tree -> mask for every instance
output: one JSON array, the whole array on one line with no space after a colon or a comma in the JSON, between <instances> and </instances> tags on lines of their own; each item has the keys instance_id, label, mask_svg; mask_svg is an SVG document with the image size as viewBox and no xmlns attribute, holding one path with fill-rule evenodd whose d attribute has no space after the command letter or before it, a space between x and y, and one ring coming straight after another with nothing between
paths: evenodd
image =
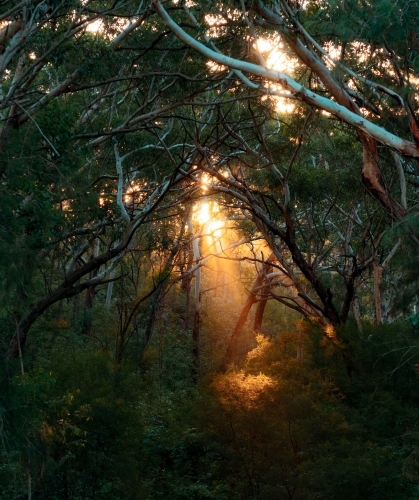
<instances>
[{"instance_id":1,"label":"tree","mask_svg":"<svg viewBox=\"0 0 419 500\"><path fill-rule=\"evenodd\" d=\"M382 57L388 63L373 81L357 74L364 69L361 61L354 60L354 50L348 44L359 44L359 41L348 41L346 32L342 34L342 53L339 61L335 61L323 46L339 46L340 40L327 38L327 32L322 34L321 41L314 40L303 24L314 25L317 17L339 16L339 8L334 5L324 10L318 7L296 10L290 5L283 3L280 10L269 8L260 3L236 13L247 27L249 37L256 43L258 25L263 24L265 32L267 27L278 33L304 67L312 73L308 85L315 86L315 81L320 82L329 97L319 95L286 74L267 68L261 54L255 54L262 62L257 64L221 54L209 39L204 37L209 47L193 38L170 17L157 0L153 5L166 24L184 42L199 53L217 63L230 67L241 83L263 94L283 96L304 102L315 108L326 111L356 129L363 151L362 181L369 191L380 203L392 218L400 220L406 212L405 177L400 159L397 154L393 155L396 173L400 178L402 205L396 202L379 166L377 141L407 157L416 158L416 124L413 107L406 93L410 75L414 69L405 61L406 76L399 80L395 90L384 85L389 78L388 70L384 68L396 64L394 53L382 38L377 40L370 38L367 42L362 56L366 61L375 54L380 42ZM325 308L323 312L332 324L338 324L344 321L354 296L353 282L362 268L347 276L346 285L348 294L341 318L325 288L307 264L295 239L295 230L290 217L289 178L279 172L278 176L286 198L282 209L286 230L282 232L269 215L259 213L261 204L247 190L245 203L253 217L284 241L300 270L312 285ZM403 109L413 137L413 142L406 141L404 129L400 129L398 113L389 114L394 100ZM243 202L243 185L230 183L218 176L219 183L227 185L230 192ZM268 81L278 83L284 90L276 90L269 87ZM378 118L385 126L392 127L392 133L376 123ZM223 19L227 24L233 22L226 11ZM345 63L346 59L357 66L353 70ZM215 174L214 169L205 166L207 173ZM251 79L244 76L242 71L250 73ZM351 86L361 86L356 92ZM396 123L400 134L396 136ZM205 14L200 14L205 24ZM187 16L192 14L185 8ZM401 97L397 92L402 93L405 97Z\"/></svg>"},{"instance_id":2,"label":"tree","mask_svg":"<svg viewBox=\"0 0 419 500\"><path fill-rule=\"evenodd\" d=\"M416 3L381 0L368 5L357 0L293 2L136 2L132 0L0 0L0 149L0 341L5 363L0 364L0 497L157 499L296 498L411 498L417 494L417 312L417 204L418 168Z\"/></svg>"},{"instance_id":3,"label":"tree","mask_svg":"<svg viewBox=\"0 0 419 500\"><path fill-rule=\"evenodd\" d=\"M6 45L2 60L4 76L2 146L8 153L2 167L4 211L7 215L3 231L7 248L15 247L23 259L5 259L2 267L8 296L16 289L20 297L20 305L11 312L18 322L9 354L15 357L24 346L27 332L33 322L47 309L57 302L94 288L107 280L131 243L135 233L183 178L176 173L183 160L174 160L169 150L165 151L164 138L173 130L173 120L166 116L165 131L161 136L156 118L188 103L214 81L212 76L197 79L178 70L177 61L181 61L183 50L176 52L164 72L154 71L154 57L161 49L152 50L165 36L145 30L138 38L133 34L153 12L149 9L136 13L137 6L130 2L89 2L23 2L7 11L7 1L3 6L4 19L18 15L18 21L11 21L5 26L3 40ZM22 284L10 270L19 269L26 261L34 270L33 261L43 268L50 267L52 277L43 293L31 283L31 270L25 265L25 280ZM145 182L129 209L125 207L124 196L141 182ZM149 149L168 159L156 168L156 156L146 154ZM145 49L122 45L128 36L135 45L137 38ZM102 22L102 30L96 33L89 31L89 26L98 21ZM116 138L131 132L132 138L119 143ZM134 155L143 154L144 164L138 165ZM120 20L135 19L122 29ZM35 143L40 150L34 158L31 154ZM139 65L137 50L142 52Z\"/></svg>"},{"instance_id":4,"label":"tree","mask_svg":"<svg viewBox=\"0 0 419 500\"><path fill-rule=\"evenodd\" d=\"M307 8L282 2L277 10L260 3L234 11L221 4L199 11L185 6L171 6L171 17L159 1L141 11L131 2L98 3L92 1L51 4L26 2L3 13L9 20L3 31L5 77L3 147L11 153L4 167L8 220L5 230L9 247L26 248L50 277L43 295L27 273L22 284L11 271L17 264L3 266L7 293L15 289L21 298L20 310L9 309L18 324L10 353L16 357L35 318L56 303L88 290L87 305L91 303L96 286L106 283L140 231L156 216L177 217L176 208L200 198L199 185L204 174L214 179L210 195L217 195L233 219L239 212L267 242L277 261L276 275L265 282L271 296L326 326L344 325L352 307L359 300L361 284L375 261L375 316L380 322L380 270L387 262L379 247L383 231L391 220L381 216L372 202L366 199L361 208L341 191L327 192L327 181L342 182L343 172L332 160L330 142L349 149L356 157L346 164L349 169L361 168L362 183L393 220L401 220L408 209L406 178L415 173L416 141L415 105L411 82L416 67L405 47L378 34L384 16L404 19L406 8L387 13L385 2L381 2L375 25L358 36L340 22L348 5L310 3ZM255 42L262 37L283 42L296 60L292 76L269 68L263 54L244 39ZM293 114L296 128L275 110L275 98L287 98L300 102ZM23 163L21 150L25 132L29 149L36 140L44 155ZM39 248L28 241L28 226L35 218L45 224L35 230ZM307 197L300 189L318 189L325 196ZM369 69L368 61L375 56L380 64L376 74ZM354 3L352 24L365 12ZM281 136L286 163L274 143ZM202 36L206 46L186 32L189 28ZM58 114L65 118L60 127L50 125ZM209 14L221 27L208 30ZM329 34L328 21L334 19L338 32ZM288 290L284 295L274 292L279 283ZM351 196L364 197L360 184ZM410 41L411 24L402 25ZM396 239L387 252L399 251ZM414 141L407 140L405 127L409 127ZM225 47L231 56L222 55L217 46ZM310 157L317 171L314 175L309 170ZM224 67L207 65L208 58ZM92 22L98 22L101 29L95 32ZM54 227L54 238L44 232ZM312 178L305 188L302 178ZM39 206L40 193L47 202ZM409 185L409 195L415 196L414 188ZM121 29L122 19L131 21ZM416 239L413 228L409 237ZM158 19L162 17L169 30Z\"/></svg>"}]
</instances>

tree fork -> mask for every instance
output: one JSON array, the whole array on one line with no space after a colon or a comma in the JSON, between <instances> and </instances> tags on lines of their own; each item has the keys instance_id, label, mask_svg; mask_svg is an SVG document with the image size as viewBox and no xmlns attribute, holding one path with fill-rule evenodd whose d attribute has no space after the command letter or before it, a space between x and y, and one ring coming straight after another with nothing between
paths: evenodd
<instances>
[{"instance_id":1,"label":"tree fork","mask_svg":"<svg viewBox=\"0 0 419 500\"><path fill-rule=\"evenodd\" d=\"M266 269L264 265L258 274L244 305L241 311L235 327L230 338L226 352L220 367L220 372L225 372L228 366L234 359L237 349L237 344L241 335L244 326L247 320L248 316L253 304L257 302L257 296L263 283L266 278ZM272 252L268 258L267 262L271 262L276 259Z\"/></svg>"}]
</instances>

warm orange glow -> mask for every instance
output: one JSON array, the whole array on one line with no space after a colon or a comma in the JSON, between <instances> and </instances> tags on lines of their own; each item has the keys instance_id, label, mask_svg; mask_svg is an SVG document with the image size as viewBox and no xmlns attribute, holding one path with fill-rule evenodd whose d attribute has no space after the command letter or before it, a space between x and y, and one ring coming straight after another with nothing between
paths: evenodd
<instances>
[{"instance_id":1,"label":"warm orange glow","mask_svg":"<svg viewBox=\"0 0 419 500\"><path fill-rule=\"evenodd\" d=\"M214 221L210 221L208 225L209 231L214 237L219 238L223 235L221 229L225 227L225 225L224 221L218 220L212 220Z\"/></svg>"},{"instance_id":2,"label":"warm orange glow","mask_svg":"<svg viewBox=\"0 0 419 500\"><path fill-rule=\"evenodd\" d=\"M298 60L288 55L279 37L272 38L261 38L257 40L256 49L264 55L266 62L266 66L279 72L292 73ZM291 113L295 108L295 104L290 100L279 97L272 96L272 98L275 102L275 108L278 113ZM280 91L282 86L270 83L271 90ZM264 96L261 100L267 100L269 96Z\"/></svg>"},{"instance_id":3,"label":"warm orange glow","mask_svg":"<svg viewBox=\"0 0 419 500\"><path fill-rule=\"evenodd\" d=\"M266 53L272 51L273 47L271 42L269 39L265 38L259 38L257 41L256 45L258 50L262 53Z\"/></svg>"},{"instance_id":4,"label":"warm orange glow","mask_svg":"<svg viewBox=\"0 0 419 500\"><path fill-rule=\"evenodd\" d=\"M337 338L335 329L332 324L327 324L326 326L325 324L324 330L327 336L332 339L336 339Z\"/></svg>"},{"instance_id":5,"label":"warm orange glow","mask_svg":"<svg viewBox=\"0 0 419 500\"><path fill-rule=\"evenodd\" d=\"M224 406L231 409L242 407L251 408L256 406L258 398L267 390L277 385L277 382L270 377L262 373L258 375L245 374L243 370L226 374L217 378L215 382L215 385L220 394L220 398Z\"/></svg>"},{"instance_id":6,"label":"warm orange glow","mask_svg":"<svg viewBox=\"0 0 419 500\"><path fill-rule=\"evenodd\" d=\"M279 97L274 97L275 101L275 108L278 113L284 114L288 114L294 111L295 107L295 104L288 99L286 99Z\"/></svg>"},{"instance_id":7,"label":"warm orange glow","mask_svg":"<svg viewBox=\"0 0 419 500\"><path fill-rule=\"evenodd\" d=\"M211 218L210 203L206 202L200 205L196 213L196 218L198 222L202 225L207 223Z\"/></svg>"},{"instance_id":8,"label":"warm orange glow","mask_svg":"<svg viewBox=\"0 0 419 500\"><path fill-rule=\"evenodd\" d=\"M124 196L124 204L128 204L133 202L136 196L141 190L141 184L138 182L134 182L130 184L130 185L126 190ZM146 183L145 186L147 185Z\"/></svg>"},{"instance_id":9,"label":"warm orange glow","mask_svg":"<svg viewBox=\"0 0 419 500\"><path fill-rule=\"evenodd\" d=\"M71 210L70 209L70 202L69 200L66 200L62 201L62 210L67 211Z\"/></svg>"},{"instance_id":10,"label":"warm orange glow","mask_svg":"<svg viewBox=\"0 0 419 500\"><path fill-rule=\"evenodd\" d=\"M257 406L258 399L270 389L275 387L278 383L273 378L261 372L257 375L247 373L243 370L236 372L231 372L216 378L214 384L220 395L220 399L226 409L234 409L244 408L248 409ZM257 347L248 353L247 357L247 361L263 359L272 348L272 343L268 338L260 334L256 335Z\"/></svg>"},{"instance_id":11,"label":"warm orange glow","mask_svg":"<svg viewBox=\"0 0 419 500\"><path fill-rule=\"evenodd\" d=\"M226 66L219 64L216 63L212 61L207 61L206 64L209 69L214 72L218 72L225 71L228 69Z\"/></svg>"},{"instance_id":12,"label":"warm orange glow","mask_svg":"<svg viewBox=\"0 0 419 500\"><path fill-rule=\"evenodd\" d=\"M202 226L209 223L207 228L211 231L219 229L224 223L221 221L213 220L217 215L220 211L218 203L214 201L203 201L195 206L193 212L193 219L195 220Z\"/></svg>"},{"instance_id":13,"label":"warm orange glow","mask_svg":"<svg viewBox=\"0 0 419 500\"><path fill-rule=\"evenodd\" d=\"M210 180L210 176L206 173L204 173L201 178L201 191L204 192L208 191L208 187Z\"/></svg>"}]
</instances>

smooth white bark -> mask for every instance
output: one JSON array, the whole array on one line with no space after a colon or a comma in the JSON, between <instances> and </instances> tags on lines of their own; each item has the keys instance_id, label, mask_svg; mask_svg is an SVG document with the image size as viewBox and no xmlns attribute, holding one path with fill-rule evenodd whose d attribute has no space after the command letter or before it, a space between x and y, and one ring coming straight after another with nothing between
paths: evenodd
<instances>
[{"instance_id":1,"label":"smooth white bark","mask_svg":"<svg viewBox=\"0 0 419 500\"><path fill-rule=\"evenodd\" d=\"M116 141L114 141L114 151L116 163L116 168L118 176L117 199L117 203L123 218L126 222L130 222L130 217L125 207L123 200L123 177L122 160L119 151L118 145Z\"/></svg>"},{"instance_id":2,"label":"smooth white bark","mask_svg":"<svg viewBox=\"0 0 419 500\"><path fill-rule=\"evenodd\" d=\"M382 143L394 148L403 154L415 157L419 157L419 149L413 142L407 141L391 133L385 129L354 113L346 108L327 98L319 95L307 89L286 74L251 63L233 58L217 52L207 47L184 31L180 26L175 23L158 0L152 0L153 6L165 23L180 40L207 58L219 64L241 71L255 75L279 84L290 93L293 98L306 102L339 118ZM262 86L258 87L263 93L270 90Z\"/></svg>"}]
</instances>

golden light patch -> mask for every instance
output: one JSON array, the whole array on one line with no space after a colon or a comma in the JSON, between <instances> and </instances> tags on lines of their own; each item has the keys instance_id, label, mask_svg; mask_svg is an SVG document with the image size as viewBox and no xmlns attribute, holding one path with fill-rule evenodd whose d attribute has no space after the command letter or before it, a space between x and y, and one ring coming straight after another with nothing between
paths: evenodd
<instances>
[{"instance_id":1,"label":"golden light patch","mask_svg":"<svg viewBox=\"0 0 419 500\"><path fill-rule=\"evenodd\" d=\"M220 399L223 405L227 408L237 408L242 407L247 408L251 408L256 406L258 398L269 389L277 385L277 382L270 377L262 373L258 375L247 375L242 371L231 373L218 377L214 384L220 395Z\"/></svg>"}]
</instances>

